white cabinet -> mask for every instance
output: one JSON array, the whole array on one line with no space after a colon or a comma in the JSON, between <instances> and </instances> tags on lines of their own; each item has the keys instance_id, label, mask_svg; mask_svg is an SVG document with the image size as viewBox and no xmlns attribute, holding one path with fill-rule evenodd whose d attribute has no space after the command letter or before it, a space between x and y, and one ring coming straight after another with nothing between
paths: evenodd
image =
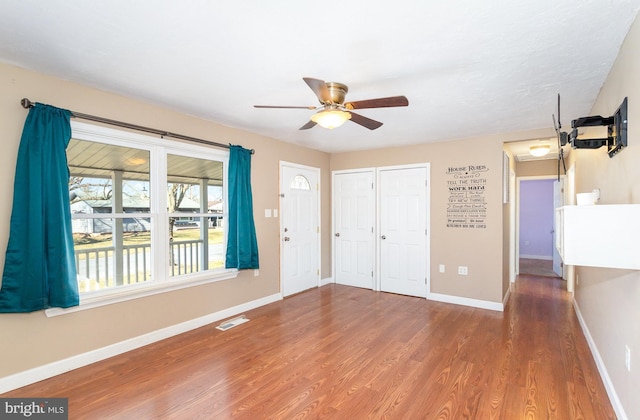
<instances>
[{"instance_id":1,"label":"white cabinet","mask_svg":"<svg viewBox=\"0 0 640 420\"><path fill-rule=\"evenodd\" d=\"M640 269L640 204L622 204L620 205L598 205L566 206L556 209L556 226L558 230L556 237L556 245L564 263L570 265L628 269Z\"/></svg>"}]
</instances>

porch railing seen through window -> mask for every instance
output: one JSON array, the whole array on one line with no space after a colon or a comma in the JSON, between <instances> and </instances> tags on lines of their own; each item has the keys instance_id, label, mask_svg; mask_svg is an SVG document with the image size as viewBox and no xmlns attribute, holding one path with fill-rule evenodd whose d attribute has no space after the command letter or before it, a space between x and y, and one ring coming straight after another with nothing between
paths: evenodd
<instances>
[{"instance_id":1,"label":"porch railing seen through window","mask_svg":"<svg viewBox=\"0 0 640 420\"><path fill-rule=\"evenodd\" d=\"M142 283L151 280L151 244L146 244L122 245L122 260L116 259L114 255L117 249L113 246L75 250L75 260L80 292L86 292L106 289L118 286ZM203 240L187 240L183 241L172 241L170 245L169 268L168 272L172 276L195 273L203 270L201 256ZM220 249L209 249L208 263L210 267L221 266L224 258L221 246ZM116 267L119 263L123 267Z\"/></svg>"}]
</instances>

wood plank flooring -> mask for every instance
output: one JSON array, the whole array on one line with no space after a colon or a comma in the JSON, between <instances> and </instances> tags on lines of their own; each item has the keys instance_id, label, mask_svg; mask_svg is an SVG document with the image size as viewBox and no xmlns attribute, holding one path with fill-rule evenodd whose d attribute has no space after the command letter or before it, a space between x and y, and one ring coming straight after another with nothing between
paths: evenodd
<instances>
[{"instance_id":1,"label":"wood plank flooring","mask_svg":"<svg viewBox=\"0 0 640 420\"><path fill-rule=\"evenodd\" d=\"M250 321L223 333L210 325L145 347L2 395L2 397L68 397L70 419L352 419L611 419L615 416L561 279L521 275L504 313L434 302L422 299L336 285L314 289L246 313Z\"/></svg>"},{"instance_id":2,"label":"wood plank flooring","mask_svg":"<svg viewBox=\"0 0 640 420\"><path fill-rule=\"evenodd\" d=\"M524 258L519 258L519 273L523 274L550 277L559 277L553 270L553 261L551 260L530 259Z\"/></svg>"}]
</instances>

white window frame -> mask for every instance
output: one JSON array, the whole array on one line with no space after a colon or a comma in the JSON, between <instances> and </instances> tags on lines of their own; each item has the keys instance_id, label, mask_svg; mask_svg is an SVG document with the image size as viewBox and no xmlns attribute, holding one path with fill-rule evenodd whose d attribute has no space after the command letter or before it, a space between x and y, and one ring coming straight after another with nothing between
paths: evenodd
<instances>
[{"instance_id":1,"label":"white window frame","mask_svg":"<svg viewBox=\"0 0 640 420\"><path fill-rule=\"evenodd\" d=\"M71 121L72 137L76 139L97 142L126 147L132 147L149 151L151 164L150 171L151 212L149 215L152 227L151 252L152 281L95 291L80 293L80 305L69 308L51 308L44 311L50 317L98 307L176 290L234 278L238 275L238 269L216 269L172 277L169 272L166 259L153 257L160 255L169 255L169 224L163 222L171 216L167 211L167 175L167 161L166 156L170 154L191 157L200 159L204 158L223 162L224 168L223 197L226 215L227 191L227 177L229 152L194 144L165 139L161 139L142 134L79 122ZM100 214L102 218L109 218L110 214Z\"/></svg>"}]
</instances>

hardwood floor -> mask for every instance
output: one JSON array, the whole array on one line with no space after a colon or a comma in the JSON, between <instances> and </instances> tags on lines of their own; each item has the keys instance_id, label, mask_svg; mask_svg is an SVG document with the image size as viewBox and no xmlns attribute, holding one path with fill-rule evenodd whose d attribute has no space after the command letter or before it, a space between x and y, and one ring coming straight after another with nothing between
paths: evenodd
<instances>
[{"instance_id":1,"label":"hardwood floor","mask_svg":"<svg viewBox=\"0 0 640 420\"><path fill-rule=\"evenodd\" d=\"M523 258L519 258L519 273L522 274L550 277L559 277L553 270L553 261L549 260L531 259Z\"/></svg>"},{"instance_id":2,"label":"hardwood floor","mask_svg":"<svg viewBox=\"0 0 640 420\"><path fill-rule=\"evenodd\" d=\"M224 419L228 418L269 419L327 418L332 419L609 419L615 416L563 284L559 279L523 275L519 278L504 313L428 301L422 299L336 285L311 290L246 313L250 321L225 332L207 326L11 392L1 397L68 397L70 419Z\"/></svg>"}]
</instances>

